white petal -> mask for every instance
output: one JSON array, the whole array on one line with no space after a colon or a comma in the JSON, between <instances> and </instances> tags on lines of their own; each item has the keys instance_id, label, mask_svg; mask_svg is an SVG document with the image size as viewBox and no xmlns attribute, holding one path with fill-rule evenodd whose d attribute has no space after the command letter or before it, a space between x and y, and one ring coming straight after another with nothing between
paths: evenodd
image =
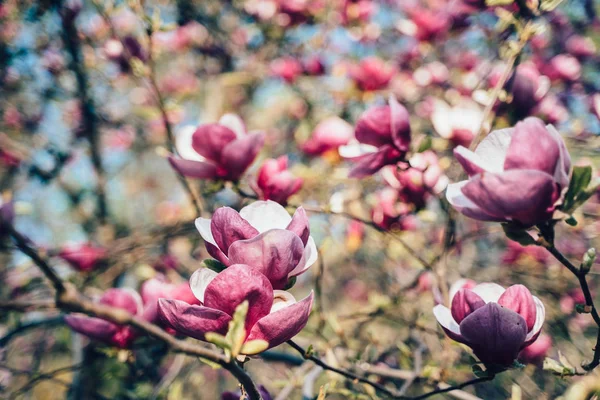
<instances>
[{"instance_id":1,"label":"white petal","mask_svg":"<svg viewBox=\"0 0 600 400\"><path fill-rule=\"evenodd\" d=\"M450 204L456 208L459 211L464 208L468 208L479 209L479 207L469 199L462 193L462 187L470 181L465 180L460 182L449 184L446 191L446 197Z\"/></svg>"},{"instance_id":2,"label":"white petal","mask_svg":"<svg viewBox=\"0 0 600 400\"><path fill-rule=\"evenodd\" d=\"M354 141L346 145L340 146L338 149L340 155L345 158L354 158L362 156L368 154L373 153L377 151L377 147L371 145L359 143L358 141Z\"/></svg>"},{"instance_id":3,"label":"white petal","mask_svg":"<svg viewBox=\"0 0 600 400\"><path fill-rule=\"evenodd\" d=\"M502 160L502 163L498 165L498 160L494 160L493 158L483 158L478 154L462 146L457 146L454 151L456 154L485 171L492 172L502 172L503 168L504 160ZM498 171L498 167L500 168Z\"/></svg>"},{"instance_id":4,"label":"white petal","mask_svg":"<svg viewBox=\"0 0 600 400\"><path fill-rule=\"evenodd\" d=\"M483 299L485 303L495 302L497 303L500 297L504 292L505 288L495 283L481 283L473 288L472 291L478 295Z\"/></svg>"},{"instance_id":5,"label":"white petal","mask_svg":"<svg viewBox=\"0 0 600 400\"><path fill-rule=\"evenodd\" d=\"M509 146L512 138L513 128L507 128L494 131L485 137L479 144L475 150L475 152L485 164L485 169L490 172L502 172L504 169L504 164Z\"/></svg>"},{"instance_id":6,"label":"white petal","mask_svg":"<svg viewBox=\"0 0 600 400\"><path fill-rule=\"evenodd\" d=\"M217 272L214 271L208 268L200 268L194 272L190 278L190 288L197 299L203 303L204 303L204 295L207 287L213 279L217 276Z\"/></svg>"},{"instance_id":7,"label":"white petal","mask_svg":"<svg viewBox=\"0 0 600 400\"><path fill-rule=\"evenodd\" d=\"M447 330L459 336L461 336L460 328L453 318L450 309L440 304L433 307L433 313L439 324Z\"/></svg>"},{"instance_id":8,"label":"white petal","mask_svg":"<svg viewBox=\"0 0 600 400\"><path fill-rule=\"evenodd\" d=\"M214 238L212 234L211 227L211 219L208 219L200 217L195 220L195 225L197 229L201 235L204 241L208 242L218 247Z\"/></svg>"},{"instance_id":9,"label":"white petal","mask_svg":"<svg viewBox=\"0 0 600 400\"><path fill-rule=\"evenodd\" d=\"M530 340L533 336L537 334L541 329L545 319L545 308L543 304L539 298L535 296L533 296L534 301L536 305L536 320L534 326L527 336L526 341Z\"/></svg>"},{"instance_id":10,"label":"white petal","mask_svg":"<svg viewBox=\"0 0 600 400\"><path fill-rule=\"evenodd\" d=\"M278 203L270 200L265 201L257 201L241 209L239 213L241 217L250 223L260 233L262 233L272 229L286 229L292 218L285 208Z\"/></svg>"},{"instance_id":11,"label":"white petal","mask_svg":"<svg viewBox=\"0 0 600 400\"><path fill-rule=\"evenodd\" d=\"M119 290L127 291L132 297L136 303L137 307L137 311L136 315L139 315L143 313L143 301L141 295L135 290L131 288L119 288Z\"/></svg>"},{"instance_id":12,"label":"white petal","mask_svg":"<svg viewBox=\"0 0 600 400\"><path fill-rule=\"evenodd\" d=\"M242 119L237 115L232 113L228 113L223 115L219 120L218 124L225 126L230 129L235 133L237 138L243 137L246 133L246 128L244 123Z\"/></svg>"},{"instance_id":13,"label":"white petal","mask_svg":"<svg viewBox=\"0 0 600 400\"><path fill-rule=\"evenodd\" d=\"M444 138L448 139L452 136L453 126L449 122L452 118L452 111L449 105L443 101L439 100L436 100L434 106L434 110L431 116L431 121L434 128L438 135Z\"/></svg>"},{"instance_id":14,"label":"white petal","mask_svg":"<svg viewBox=\"0 0 600 400\"><path fill-rule=\"evenodd\" d=\"M288 276L291 277L300 275L313 265L318 259L318 251L314 239L310 235L308 240L301 259L296 267L290 272Z\"/></svg>"},{"instance_id":15,"label":"white petal","mask_svg":"<svg viewBox=\"0 0 600 400\"><path fill-rule=\"evenodd\" d=\"M178 153L182 158L186 160L197 161L205 161L205 158L199 154L193 149L192 144L192 136L196 130L196 126L188 125L176 131L175 142L175 147Z\"/></svg>"},{"instance_id":16,"label":"white petal","mask_svg":"<svg viewBox=\"0 0 600 400\"><path fill-rule=\"evenodd\" d=\"M397 168L396 166L386 166L380 170L380 173L386 183L390 186L395 189L400 189L401 185L397 177L395 172ZM410 162L412 167L416 167L415 166L412 162L413 161L411 158Z\"/></svg>"},{"instance_id":17,"label":"white petal","mask_svg":"<svg viewBox=\"0 0 600 400\"><path fill-rule=\"evenodd\" d=\"M293 304L297 302L293 295L286 291L282 290L274 290L273 293L274 296L273 303L270 313L273 313Z\"/></svg>"}]
</instances>

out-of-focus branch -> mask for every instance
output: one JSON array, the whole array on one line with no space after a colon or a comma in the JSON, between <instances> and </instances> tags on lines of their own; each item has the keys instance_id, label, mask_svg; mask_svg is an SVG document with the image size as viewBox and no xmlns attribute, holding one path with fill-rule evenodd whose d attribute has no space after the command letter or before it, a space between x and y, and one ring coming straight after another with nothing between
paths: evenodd
<instances>
[{"instance_id":1,"label":"out-of-focus branch","mask_svg":"<svg viewBox=\"0 0 600 400\"><path fill-rule=\"evenodd\" d=\"M97 216L101 224L105 224L108 216L108 209L105 190L105 176L100 153L100 138L98 126L99 122L94 103L89 91L89 81L87 72L84 65L84 60L79 37L79 33L75 24L75 19L70 12L65 12L61 14L62 28L62 34L64 45L70 56L70 67L75 75L77 83L77 91L82 113L83 131L89 143L91 160L98 179L96 191L97 199Z\"/></svg>"},{"instance_id":2,"label":"out-of-focus branch","mask_svg":"<svg viewBox=\"0 0 600 400\"><path fill-rule=\"evenodd\" d=\"M32 329L35 329L41 327L51 327L63 324L64 321L62 315L54 317L32 321L30 322L21 324L6 333L0 340L0 347L6 346L14 337L24 333Z\"/></svg>"},{"instance_id":3,"label":"out-of-focus branch","mask_svg":"<svg viewBox=\"0 0 600 400\"><path fill-rule=\"evenodd\" d=\"M187 341L179 340L159 327L133 315L122 309L116 308L93 302L82 295L72 284L62 281L48 263L25 237L11 226L3 226L21 251L29 256L52 283L56 291L56 306L62 310L70 312L77 312L107 320L119 325L129 325L146 334L164 342L172 351L202 358L218 364L229 371L241 384L251 400L261 400L260 394L251 378L236 361L223 354Z\"/></svg>"}]
</instances>

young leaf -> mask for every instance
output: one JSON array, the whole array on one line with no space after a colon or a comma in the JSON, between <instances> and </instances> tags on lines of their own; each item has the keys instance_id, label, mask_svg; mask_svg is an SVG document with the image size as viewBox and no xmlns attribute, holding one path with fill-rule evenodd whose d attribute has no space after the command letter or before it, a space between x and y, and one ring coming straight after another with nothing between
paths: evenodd
<instances>
[{"instance_id":1,"label":"young leaf","mask_svg":"<svg viewBox=\"0 0 600 400\"><path fill-rule=\"evenodd\" d=\"M259 339L257 340L253 340L245 342L242 347L241 353L248 355L252 355L260 353L268 349L269 343L264 340Z\"/></svg>"},{"instance_id":2,"label":"young leaf","mask_svg":"<svg viewBox=\"0 0 600 400\"><path fill-rule=\"evenodd\" d=\"M592 170L591 166L574 166L569 187L565 196L562 209L565 213L570 214L580 205L584 203L588 198L592 196L595 191L596 182L590 186L592 179Z\"/></svg>"},{"instance_id":3,"label":"young leaf","mask_svg":"<svg viewBox=\"0 0 600 400\"><path fill-rule=\"evenodd\" d=\"M240 353L244 344L244 341L246 337L245 323L248 310L248 301L243 301L236 309L234 313L233 318L229 323L229 329L225 337L230 346L232 356L237 357Z\"/></svg>"},{"instance_id":4,"label":"young leaf","mask_svg":"<svg viewBox=\"0 0 600 400\"><path fill-rule=\"evenodd\" d=\"M224 264L217 260L211 259L206 259L202 262L204 265L204 267L208 268L218 273L222 271L227 268Z\"/></svg>"}]
</instances>

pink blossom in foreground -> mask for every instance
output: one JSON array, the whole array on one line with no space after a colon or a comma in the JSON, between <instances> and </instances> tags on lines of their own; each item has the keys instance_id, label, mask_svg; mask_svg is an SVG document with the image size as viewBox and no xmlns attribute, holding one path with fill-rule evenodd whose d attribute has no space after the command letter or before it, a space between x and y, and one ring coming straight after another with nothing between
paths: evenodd
<instances>
[{"instance_id":1,"label":"pink blossom in foreground","mask_svg":"<svg viewBox=\"0 0 600 400\"><path fill-rule=\"evenodd\" d=\"M360 178L372 175L387 165L394 165L399 161L403 160L410 146L410 123L408 111L391 95L387 106L378 106L370 108L361 115L356 125L355 134L356 142L340 148L340 155L355 160L355 165L350 172L349 177Z\"/></svg>"},{"instance_id":2,"label":"pink blossom in foreground","mask_svg":"<svg viewBox=\"0 0 600 400\"><path fill-rule=\"evenodd\" d=\"M84 335L107 344L122 348L126 348L130 346L137 336L132 327L128 326L121 326L99 318L76 315L67 315L64 320L73 330ZM141 317L143 312L142 300L139 294L132 289L112 288L106 291L97 302L104 305L122 309L135 316Z\"/></svg>"},{"instance_id":3,"label":"pink blossom in foreground","mask_svg":"<svg viewBox=\"0 0 600 400\"><path fill-rule=\"evenodd\" d=\"M157 312L158 302L160 298L172 299L182 301L189 304L200 304L191 290L188 281L180 284L174 284L167 282L159 277L146 280L140 289L140 292L144 306L144 310L143 315L146 320L153 322L158 322L158 316Z\"/></svg>"},{"instance_id":4,"label":"pink blossom in foreground","mask_svg":"<svg viewBox=\"0 0 600 400\"><path fill-rule=\"evenodd\" d=\"M302 150L309 155L320 155L331 150L337 149L341 146L345 145L352 139L354 131L353 126L342 119L336 116L335 116L324 119L314 129L310 138L302 144Z\"/></svg>"},{"instance_id":5,"label":"pink blossom in foreground","mask_svg":"<svg viewBox=\"0 0 600 400\"><path fill-rule=\"evenodd\" d=\"M107 250L105 248L94 245L90 243L67 245L62 248L58 254L58 256L70 264L74 268L80 271L86 272L92 270L100 264L103 260L107 258L108 254Z\"/></svg>"},{"instance_id":6,"label":"pink blossom in foreground","mask_svg":"<svg viewBox=\"0 0 600 400\"><path fill-rule=\"evenodd\" d=\"M226 114L216 123L201 125L197 128L187 127L176 133L176 149L180 156L170 156L169 161L174 169L183 175L192 178L217 180L219 179L237 181L252 163L264 144L264 133L247 133L244 123L238 116L231 114Z\"/></svg>"},{"instance_id":7,"label":"pink blossom in foreground","mask_svg":"<svg viewBox=\"0 0 600 400\"><path fill-rule=\"evenodd\" d=\"M514 285L506 289L494 283L482 283L470 289L461 289L452 296L450 309L440 304L434 307L433 312L438 322L450 338L470 347L478 358L485 364L507 366L515 360L521 351L535 342L539 335L545 318L545 308L541 301L532 295L524 285Z\"/></svg>"},{"instance_id":8,"label":"pink blossom in foreground","mask_svg":"<svg viewBox=\"0 0 600 400\"><path fill-rule=\"evenodd\" d=\"M561 203L569 184L571 160L562 138L552 125L545 126L542 121L536 118L528 118L513 127L495 131L491 133L479 144L474 152L460 146L455 149L454 154L469 176L468 180L448 185L446 196L451 205L460 212L467 216L478 220L503 222L514 221L528 227L550 219L554 211Z\"/></svg>"},{"instance_id":9,"label":"pink blossom in foreground","mask_svg":"<svg viewBox=\"0 0 600 400\"><path fill-rule=\"evenodd\" d=\"M276 159L266 159L259 171L255 188L261 199L266 200L272 200L283 205L287 204L288 198L298 192L302 186L303 180L294 176L288 169L288 160L287 156L282 156Z\"/></svg>"},{"instance_id":10,"label":"pink blossom in foreground","mask_svg":"<svg viewBox=\"0 0 600 400\"><path fill-rule=\"evenodd\" d=\"M266 276L271 283L274 289L285 289L290 279L303 273L316 262L318 255L316 245L310 234L309 222L306 213L302 207L298 208L292 218L283 206L275 202L269 201L257 201L241 209L239 213L228 207L221 207L214 212L212 219L200 218L196 219L196 226L205 242L206 248L210 255L225 265L242 264L249 265Z\"/></svg>"},{"instance_id":11,"label":"pink blossom in foreground","mask_svg":"<svg viewBox=\"0 0 600 400\"><path fill-rule=\"evenodd\" d=\"M235 264L217 274L207 269L202 269L195 272L190 280L190 287L202 305L191 305L182 301L165 299L159 299L159 313L165 323L181 334L204 341L207 332L226 333L235 310L243 301L248 301L248 311L245 324L245 340L264 340L269 343L269 348L274 347L292 338L303 329L307 322L312 306L313 294L298 302L287 292L273 289L267 277L248 265Z\"/></svg>"}]
</instances>

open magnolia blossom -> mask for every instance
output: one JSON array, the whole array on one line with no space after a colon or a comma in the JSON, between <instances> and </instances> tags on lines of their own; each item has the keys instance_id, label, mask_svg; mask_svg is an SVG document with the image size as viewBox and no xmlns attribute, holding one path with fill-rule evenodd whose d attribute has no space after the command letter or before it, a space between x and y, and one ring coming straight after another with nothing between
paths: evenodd
<instances>
[{"instance_id":1,"label":"open magnolia blossom","mask_svg":"<svg viewBox=\"0 0 600 400\"><path fill-rule=\"evenodd\" d=\"M479 144L474 152L460 146L454 150L454 154L469 176L468 180L449 185L446 194L448 200L453 207L465 215L478 220L503 222L514 221L526 226L531 226L550 219L555 209L561 204L569 185L570 177L571 159L562 138L552 125L545 126L541 120L536 118L528 118L513 127L495 131L491 133Z\"/></svg>"},{"instance_id":2,"label":"open magnolia blossom","mask_svg":"<svg viewBox=\"0 0 600 400\"><path fill-rule=\"evenodd\" d=\"M136 338L136 334L131 326L121 326L100 318L91 317L76 315L67 315L64 320L73 330L91 338L117 347L124 348L129 347ZM135 316L141 317L143 313L143 307L142 300L139 294L132 289L122 288L110 288L99 298L98 303L104 305L122 309Z\"/></svg>"},{"instance_id":3,"label":"open magnolia blossom","mask_svg":"<svg viewBox=\"0 0 600 400\"><path fill-rule=\"evenodd\" d=\"M524 285L514 285L506 289L494 283L482 283L470 289L464 288L460 289L451 296L451 308L440 304L436 305L433 310L436 319L450 338L470 347L478 358L485 364L507 366L513 363L520 351L535 342L539 335L545 318L545 308L541 301L532 295Z\"/></svg>"},{"instance_id":4,"label":"open magnolia blossom","mask_svg":"<svg viewBox=\"0 0 600 400\"><path fill-rule=\"evenodd\" d=\"M196 226L205 242L206 248L210 255L225 265L242 264L248 265L260 272L268 278L274 289L285 289L290 279L303 273L316 262L318 255L315 241L310 235L309 221L304 209L299 206L292 218L283 206L268 199L267 201L257 201L241 209L239 213L228 207L221 207L214 212L212 219L200 218L196 219Z\"/></svg>"},{"instance_id":5,"label":"open magnolia blossom","mask_svg":"<svg viewBox=\"0 0 600 400\"><path fill-rule=\"evenodd\" d=\"M355 129L355 141L339 148L340 155L354 160L356 164L350 172L349 177L361 178L372 175L387 165L393 165L399 161L403 160L410 147L410 123L408 111L394 97L390 96L388 105L373 107L367 110L360 116Z\"/></svg>"},{"instance_id":6,"label":"open magnolia blossom","mask_svg":"<svg viewBox=\"0 0 600 400\"><path fill-rule=\"evenodd\" d=\"M169 156L169 162L178 172L185 176L201 179L211 179L238 180L252 163L263 146L265 134L254 132L247 133L245 126L241 118L233 114L224 114L218 123L204 124L196 128L189 126L184 128L177 132L175 145L179 156Z\"/></svg>"},{"instance_id":7,"label":"open magnolia blossom","mask_svg":"<svg viewBox=\"0 0 600 400\"><path fill-rule=\"evenodd\" d=\"M248 301L248 310L245 323L245 341L262 340L267 342L270 349L290 339L300 332L306 324L312 308L313 294L298 302L287 292L274 289L266 276L247 265L237 264L229 267L218 274L208 269L200 269L193 274L190 280L190 287L201 305L191 305L180 300L160 299L158 304L159 312L164 322L181 334L205 341L205 333L212 332L226 334L228 326L237 307L244 301Z\"/></svg>"}]
</instances>

